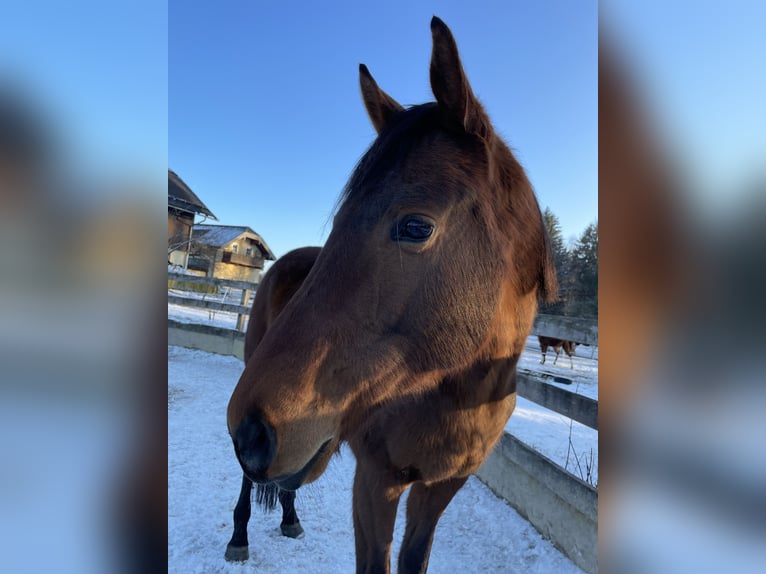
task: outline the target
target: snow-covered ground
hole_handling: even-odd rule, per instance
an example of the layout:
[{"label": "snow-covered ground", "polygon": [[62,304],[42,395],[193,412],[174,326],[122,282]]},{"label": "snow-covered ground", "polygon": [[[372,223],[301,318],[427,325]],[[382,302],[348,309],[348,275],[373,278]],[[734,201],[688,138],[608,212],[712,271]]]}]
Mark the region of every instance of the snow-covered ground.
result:
[{"label": "snow-covered ground", "polygon": [[[185,573],[302,572],[335,574],[354,571],[354,548],[351,512],[351,488],[354,465],[354,457],[346,447],[319,480],[299,490],[296,507],[306,532],[301,540],[283,538],[278,532],[279,512],[264,515],[255,507],[249,529],[251,558],[246,564],[230,564],[224,561],[223,554],[232,530],[232,512],[239,492],[241,476],[226,429],[225,416],[226,404],[243,367],[239,359],[176,347],[168,348],[168,572]],[[547,541],[525,520],[475,478],[471,478],[448,507],[437,529],[429,570],[433,574],[459,572],[529,572],[567,574],[581,571]],[[544,410],[521,401],[508,427],[526,441],[525,432],[553,451],[559,450],[560,437],[550,446],[547,428],[567,431],[564,440],[568,442],[569,426],[542,416]],[[399,508],[392,558],[395,563],[404,528],[405,494]],[[590,349],[584,348],[580,355],[590,356]],[[532,356],[533,347],[527,361],[540,361]],[[566,359],[564,369],[572,374]]]}]

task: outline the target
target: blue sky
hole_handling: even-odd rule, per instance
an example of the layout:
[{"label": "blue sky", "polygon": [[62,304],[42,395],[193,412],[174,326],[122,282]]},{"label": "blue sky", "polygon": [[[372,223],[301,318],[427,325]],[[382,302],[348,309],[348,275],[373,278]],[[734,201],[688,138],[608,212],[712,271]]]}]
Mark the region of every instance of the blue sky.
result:
[{"label": "blue sky", "polygon": [[105,2],[98,0],[73,0],[66,2],[43,0],[26,0],[22,2],[4,2],[0,14],[0,86],[10,84],[21,90],[37,112],[46,119],[50,130],[57,138],[62,159],[83,175],[114,181],[118,178],[135,178],[155,183],[157,170],[166,169],[168,140],[167,117],[168,104],[167,5],[155,0],[134,0],[130,2]]},{"label": "blue sky", "polygon": [[[29,0],[4,4],[0,20],[0,83],[21,83],[67,145],[64,151],[87,170],[149,173],[157,182],[157,212],[164,203],[164,170],[170,165],[197,191],[224,223],[249,225],[262,233],[278,254],[300,244],[321,243],[329,230],[326,224],[338,194],[357,160],[375,137],[358,94],[357,63],[366,62],[382,87],[404,104],[431,100],[427,69],[431,42],[428,23],[433,13],[442,17],[455,33],[469,77],[495,123],[527,169],[543,206],[550,206],[560,218],[566,238],[579,234],[597,216],[596,2],[562,1],[390,2],[374,11],[359,2],[223,2],[134,0],[127,2]],[[764,171],[766,78],[763,67],[766,51],[762,29],[766,4],[755,0],[682,2],[612,0],[600,3],[603,17],[626,56],[663,135],[713,216],[742,203],[731,198]]]},{"label": "blue sky", "polygon": [[597,6],[595,2],[548,1],[544,2],[417,2],[397,0],[373,6],[360,2],[216,2],[172,0],[169,5],[169,132],[169,166],[181,176],[224,224],[247,225],[262,234],[277,255],[304,244],[322,244],[330,230],[333,206],[355,164],[375,137],[361,101],[358,84],[358,63],[365,63],[382,88],[404,105],[433,100],[428,80],[431,39],[429,23],[433,14],[441,17],[454,32],[468,77],[495,124],[527,170],[542,206],[549,206],[559,216],[565,239],[579,235],[597,216]]},{"label": "blue sky", "polygon": [[638,2],[608,0],[602,3],[602,21],[639,89],[641,102],[652,114],[653,129],[659,133],[665,152],[672,157],[690,194],[691,205],[713,219],[741,210],[757,181],[762,187],[766,179],[766,34],[766,2],[759,0],[736,0],[721,2],[717,0],[679,1],[650,0]]}]

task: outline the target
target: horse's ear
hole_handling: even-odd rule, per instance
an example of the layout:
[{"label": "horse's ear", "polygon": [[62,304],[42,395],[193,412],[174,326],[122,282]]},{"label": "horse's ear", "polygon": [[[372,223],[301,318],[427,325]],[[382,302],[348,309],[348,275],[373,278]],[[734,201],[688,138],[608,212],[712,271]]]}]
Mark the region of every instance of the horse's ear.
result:
[{"label": "horse's ear", "polygon": [[475,97],[462,67],[456,42],[450,30],[442,20],[435,16],[431,20],[431,28],[433,39],[433,48],[430,69],[430,78],[433,93],[440,106],[452,120],[457,122],[467,132],[488,140],[492,132],[490,121],[476,97]]},{"label": "horse's ear", "polygon": [[359,64],[361,94],[369,116],[377,132],[380,133],[390,120],[393,115],[398,112],[403,110],[402,106],[382,90],[379,87],[364,64]]}]

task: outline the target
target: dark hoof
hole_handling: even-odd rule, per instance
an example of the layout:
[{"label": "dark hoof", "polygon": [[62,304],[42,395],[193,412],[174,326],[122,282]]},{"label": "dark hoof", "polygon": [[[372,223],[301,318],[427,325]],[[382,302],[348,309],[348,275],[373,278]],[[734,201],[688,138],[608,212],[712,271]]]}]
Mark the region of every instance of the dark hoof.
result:
[{"label": "dark hoof", "polygon": [[291,538],[297,538],[305,532],[299,522],[298,522],[294,524],[284,524],[280,525],[282,535]]},{"label": "dark hoof", "polygon": [[248,560],[249,556],[248,546],[233,546],[229,544],[226,549],[225,555],[225,559],[230,562],[244,562]]}]

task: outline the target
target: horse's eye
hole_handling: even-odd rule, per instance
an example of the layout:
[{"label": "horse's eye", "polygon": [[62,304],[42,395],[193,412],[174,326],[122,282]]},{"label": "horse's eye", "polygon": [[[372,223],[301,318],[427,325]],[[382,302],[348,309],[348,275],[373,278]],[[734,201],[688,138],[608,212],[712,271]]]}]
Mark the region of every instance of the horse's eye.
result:
[{"label": "horse's eye", "polygon": [[413,215],[407,215],[395,223],[391,231],[391,239],[397,241],[424,242],[432,235],[435,225],[429,220],[423,216]]}]

